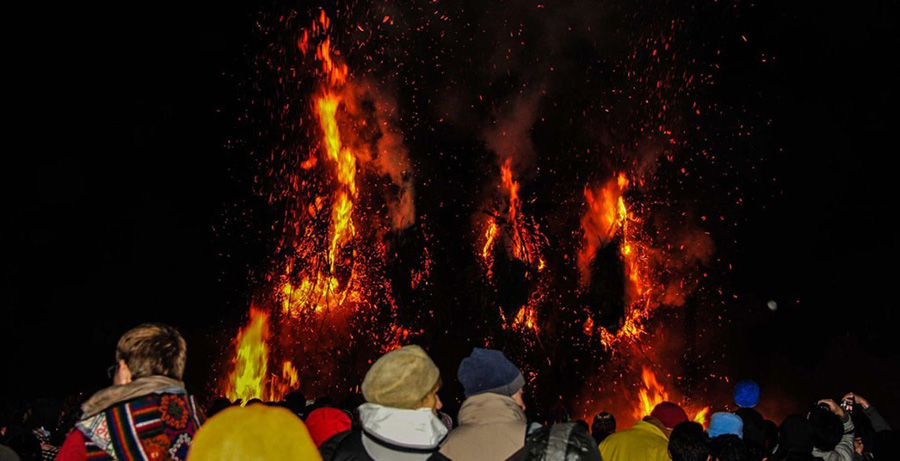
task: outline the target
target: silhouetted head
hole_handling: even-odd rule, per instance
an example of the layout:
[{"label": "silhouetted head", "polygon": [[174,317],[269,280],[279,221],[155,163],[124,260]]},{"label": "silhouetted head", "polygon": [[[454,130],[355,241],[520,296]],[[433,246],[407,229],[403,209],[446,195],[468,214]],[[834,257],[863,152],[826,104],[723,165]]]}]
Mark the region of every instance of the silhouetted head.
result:
[{"label": "silhouetted head", "polygon": [[285,395],[283,399],[284,403],[284,406],[296,414],[299,415],[303,413],[306,407],[306,397],[302,393],[298,391],[294,391]]},{"label": "silhouetted head", "polygon": [[780,429],[780,435],[779,452],[783,454],[793,453],[802,454],[810,454],[814,448],[813,439],[814,430],[809,420],[800,415],[790,415],[782,423]]},{"label": "silhouetted head", "polygon": [[738,436],[731,434],[726,434],[711,439],[712,446],[711,449],[711,454],[714,460],[721,461],[749,461],[749,455],[743,442]]},{"label": "silhouetted head", "polygon": [[608,412],[600,412],[594,418],[591,428],[591,432],[595,440],[599,443],[603,441],[608,436],[616,431],[616,421],[613,415]]},{"label": "silhouetted head", "polygon": [[219,412],[231,406],[232,402],[228,398],[224,397],[219,397],[214,399],[206,411],[207,418],[210,418]]},{"label": "silhouetted head", "polygon": [[828,409],[820,405],[815,405],[810,411],[808,418],[813,428],[813,443],[816,448],[823,451],[832,451],[840,441],[843,434],[843,424],[838,416]]},{"label": "silhouetted head", "polygon": [[701,424],[691,421],[686,421],[679,424],[673,429],[669,439],[668,448],[669,453],[673,461],[706,461],[710,452],[710,440]]}]

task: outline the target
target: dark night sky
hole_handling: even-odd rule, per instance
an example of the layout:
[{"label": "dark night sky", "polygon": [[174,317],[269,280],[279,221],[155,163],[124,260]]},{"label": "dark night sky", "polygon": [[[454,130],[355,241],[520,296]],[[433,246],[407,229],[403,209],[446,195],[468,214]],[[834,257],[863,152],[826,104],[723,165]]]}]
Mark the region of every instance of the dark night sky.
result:
[{"label": "dark night sky", "polygon": [[[202,356],[220,356],[209,332],[229,328],[246,308],[247,275],[240,262],[217,256],[229,243],[214,232],[227,208],[250,198],[242,153],[222,147],[233,134],[230,116],[239,92],[231,75],[246,66],[244,50],[252,35],[255,13],[267,6],[183,5],[158,3],[85,9],[71,4],[48,12],[23,11],[17,20],[32,30],[6,60],[7,91],[13,102],[3,173],[2,317],[0,325],[4,393],[64,395],[72,390],[100,385],[119,333],[141,321],[163,321],[180,327],[192,345],[188,383],[203,380]],[[898,102],[895,73],[891,72],[898,44],[897,6],[886,2],[868,1],[851,5],[803,7],[796,2],[742,3],[740,18],[730,22],[751,40],[745,45],[723,45],[718,90],[723,100],[739,103],[757,120],[772,120],[752,141],[760,162],[747,175],[737,229],[717,244],[734,269],[723,283],[743,300],[745,309],[728,309],[731,355],[741,373],[767,376],[791,395],[807,398],[853,390],[870,397],[895,423],[899,421],[900,357],[897,352],[898,316],[893,297],[897,233],[891,223],[895,196],[891,157]],[[757,62],[762,52],[777,59],[763,71]],[[773,314],[764,307],[768,299],[778,300],[780,309]]]}]

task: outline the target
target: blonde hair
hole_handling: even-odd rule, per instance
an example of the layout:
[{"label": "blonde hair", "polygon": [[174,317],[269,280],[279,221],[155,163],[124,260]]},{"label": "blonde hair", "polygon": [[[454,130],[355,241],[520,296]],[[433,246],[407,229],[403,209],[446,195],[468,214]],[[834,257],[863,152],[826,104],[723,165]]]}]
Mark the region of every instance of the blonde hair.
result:
[{"label": "blonde hair", "polygon": [[186,342],[179,332],[173,327],[162,324],[143,324],[130,330],[121,336],[118,342],[116,350],[116,359],[125,361],[134,379],[155,375],[161,375],[180,380],[182,379],[186,361]]}]

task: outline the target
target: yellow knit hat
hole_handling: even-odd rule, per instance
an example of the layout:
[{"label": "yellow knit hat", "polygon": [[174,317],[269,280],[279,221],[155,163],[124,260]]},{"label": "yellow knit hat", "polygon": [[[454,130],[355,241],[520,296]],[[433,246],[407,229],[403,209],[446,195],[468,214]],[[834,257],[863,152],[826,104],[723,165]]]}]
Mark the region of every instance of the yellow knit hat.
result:
[{"label": "yellow knit hat", "polygon": [[320,461],[321,457],[303,422],[295,415],[285,408],[255,404],[245,407],[230,407],[220,412],[206,422],[197,433],[188,454],[188,461],[247,461],[316,460]]},{"label": "yellow knit hat", "polygon": [[408,345],[388,353],[379,358],[372,366],[367,373],[361,387],[362,392],[367,402],[400,409],[415,409],[434,388],[440,376],[439,370],[432,360],[421,347],[414,345]]}]

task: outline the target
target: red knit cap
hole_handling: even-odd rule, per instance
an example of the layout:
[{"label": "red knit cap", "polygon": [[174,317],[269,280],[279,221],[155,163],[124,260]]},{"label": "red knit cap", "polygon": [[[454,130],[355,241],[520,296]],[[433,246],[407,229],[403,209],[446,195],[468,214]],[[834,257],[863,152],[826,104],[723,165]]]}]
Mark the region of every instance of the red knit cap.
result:
[{"label": "red knit cap", "polygon": [[667,429],[671,429],[680,423],[688,420],[688,417],[685,411],[679,406],[671,402],[662,402],[655,407],[651,413],[650,416],[659,420]]},{"label": "red knit cap", "polygon": [[315,444],[318,448],[324,442],[333,436],[337,434],[351,429],[351,421],[348,415],[339,409],[327,407],[323,407],[315,410],[310,413],[305,421],[307,429]]}]

